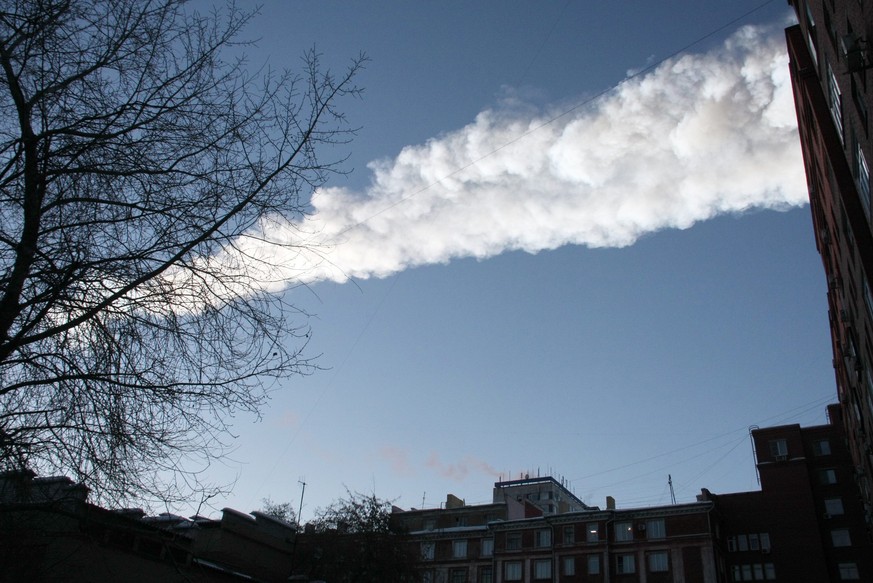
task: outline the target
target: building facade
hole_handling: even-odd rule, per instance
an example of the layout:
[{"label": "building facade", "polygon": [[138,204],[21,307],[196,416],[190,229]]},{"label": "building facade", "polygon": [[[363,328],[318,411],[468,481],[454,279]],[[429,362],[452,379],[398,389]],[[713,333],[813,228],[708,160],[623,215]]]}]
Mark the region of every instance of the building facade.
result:
[{"label": "building facade", "polygon": [[712,514],[715,505],[710,499],[687,504],[637,509],[616,509],[612,499],[607,499],[606,509],[586,505],[551,476],[494,483],[493,503],[468,506],[450,494],[443,508],[403,511],[397,508],[393,516],[409,530],[410,545],[420,554],[422,581],[429,583],[576,582],[580,583],[635,582],[664,583],[678,581],[713,583],[724,580],[718,572]]},{"label": "building facade", "polygon": [[786,30],[793,89],[816,241],[828,283],[827,298],[836,382],[856,480],[864,501],[863,513],[869,530],[873,529],[873,291],[873,246],[870,165],[873,155],[869,114],[873,110],[870,42],[873,38],[873,3],[856,0],[789,0],[796,12],[799,24]]},{"label": "building facade", "polygon": [[797,424],[753,430],[752,434],[761,491],[715,495],[704,489],[699,499],[714,502],[718,535],[717,552],[727,581],[781,581],[804,582],[873,581],[873,546],[867,536],[863,514],[863,504],[853,476],[853,464],[846,442],[840,405],[828,407],[829,425],[803,428]]}]

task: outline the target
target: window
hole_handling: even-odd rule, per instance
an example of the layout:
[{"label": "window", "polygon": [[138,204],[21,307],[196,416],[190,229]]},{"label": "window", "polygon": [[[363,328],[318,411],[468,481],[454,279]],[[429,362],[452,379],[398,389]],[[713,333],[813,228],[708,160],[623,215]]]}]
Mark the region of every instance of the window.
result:
[{"label": "window", "polygon": [[504,563],[504,580],[509,581],[520,581],[522,578],[522,563],[518,561]]},{"label": "window", "polygon": [[615,541],[619,542],[624,541],[629,541],[633,540],[633,526],[631,522],[616,522],[615,525]]},{"label": "window", "polygon": [[565,526],[563,529],[563,543],[566,545],[575,544],[575,530],[574,526]]},{"label": "window", "polygon": [[838,564],[838,567],[841,580],[860,580],[859,570],[856,563],[852,562],[843,562]]},{"label": "window", "polygon": [[836,516],[844,514],[844,510],[841,498],[829,498],[824,500],[825,506],[825,511],[829,518],[831,516]]},{"label": "window", "polygon": [[829,63],[826,60],[826,68],[827,74],[829,103],[831,114],[841,141],[844,140],[844,135],[841,95],[839,87],[837,83],[837,79]]},{"label": "window", "polygon": [[535,546],[538,548],[543,548],[551,546],[551,530],[545,529],[536,531],[535,539]]},{"label": "window", "polygon": [[456,568],[450,570],[450,583],[467,583],[467,568]]},{"label": "window", "polygon": [[754,564],[732,565],[732,581],[736,582],[745,581],[759,581],[766,580],[771,581],[776,579],[775,572],[775,568],[773,563],[756,563]]},{"label": "window", "polygon": [[783,459],[787,459],[788,452],[787,445],[787,441],[784,439],[775,439],[769,441],[769,445],[770,451],[772,457],[778,460]]},{"label": "window", "polygon": [[727,544],[728,552],[736,552],[737,550],[737,544],[736,537],[728,537],[727,540]]},{"label": "window", "polygon": [[748,536],[744,534],[738,536],[737,539],[738,545],[738,549],[740,552],[744,552],[748,550]]},{"label": "window", "polygon": [[811,56],[816,67],[818,67],[816,33],[816,24],[809,5],[808,2],[806,7],[807,25],[807,42]]},{"label": "window", "polygon": [[754,580],[763,580],[764,576],[763,565],[761,564],[754,564],[753,567],[754,576]]},{"label": "window", "polygon": [[871,196],[870,187],[870,174],[869,167],[866,161],[860,142],[856,142],[855,147],[855,172],[859,195],[864,207],[865,212],[869,217],[870,211]]},{"label": "window", "polygon": [[434,556],[435,544],[432,542],[425,542],[421,544],[421,552],[422,560],[433,560]]},{"label": "window", "polygon": [[587,555],[587,571],[589,575],[600,574],[600,555]]},{"label": "window", "polygon": [[506,550],[520,550],[522,547],[522,541],[520,533],[510,533],[506,535]]},{"label": "window", "polygon": [[489,557],[493,555],[494,547],[494,542],[493,538],[487,538],[482,540],[481,549],[481,555],[484,557]]},{"label": "window", "polygon": [[563,568],[563,575],[575,575],[575,557],[565,557],[562,562]]},{"label": "window", "polygon": [[550,559],[534,560],[534,580],[550,580],[552,576],[552,562]]},{"label": "window", "polygon": [[760,545],[762,550],[769,552],[771,548],[769,534],[767,533],[760,533],[759,537],[760,539]]},{"label": "window", "polygon": [[814,454],[817,456],[823,456],[831,454],[831,450],[829,440],[825,439],[821,439],[823,440],[818,440],[813,443]]},{"label": "window", "polygon": [[651,572],[664,572],[668,571],[668,553],[665,551],[660,551],[656,552],[651,552],[647,554],[648,566],[648,570]]},{"label": "window", "polygon": [[599,541],[598,523],[594,522],[595,523],[588,523],[586,527],[586,542],[590,543]]},{"label": "window", "polygon": [[633,554],[621,554],[616,556],[616,573],[620,574],[635,573],[635,558]]},{"label": "window", "polygon": [[646,522],[646,534],[648,539],[661,539],[666,537],[665,524],[664,519],[653,519]]},{"label": "window", "polygon": [[478,583],[493,583],[493,568],[490,566],[484,566],[479,568]]},{"label": "window", "polygon": [[821,484],[826,485],[837,484],[837,479],[836,474],[834,469],[825,469],[819,471],[819,480]]},{"label": "window", "polygon": [[452,557],[457,559],[460,558],[467,558],[467,540],[455,540],[453,543]]},{"label": "window", "polygon": [[760,548],[759,536],[756,532],[752,534],[749,534],[749,549],[752,551],[758,551]]},{"label": "window", "polygon": [[848,529],[836,529],[831,531],[831,535],[832,543],[834,547],[844,547],[851,546],[851,538]]},{"label": "window", "polygon": [[429,570],[421,572],[421,582],[424,583],[433,583],[434,581],[434,572]]}]

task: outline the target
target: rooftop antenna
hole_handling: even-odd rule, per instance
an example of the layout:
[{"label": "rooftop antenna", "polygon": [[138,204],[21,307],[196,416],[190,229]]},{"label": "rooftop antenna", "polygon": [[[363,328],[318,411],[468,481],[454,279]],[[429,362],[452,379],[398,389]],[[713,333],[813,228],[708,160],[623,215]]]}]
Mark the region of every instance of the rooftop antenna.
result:
[{"label": "rooftop antenna", "polygon": [[676,506],[676,499],[672,481],[672,478],[670,474],[668,474],[668,482],[672,504]]},{"label": "rooftop antenna", "polygon": [[425,507],[425,503],[426,491],[424,491],[423,494],[421,506],[422,509],[426,508]]},{"label": "rooftop antenna", "polygon": [[[302,508],[305,491],[306,482],[305,481],[305,476],[298,481],[302,486],[301,496],[299,506],[297,518],[298,527],[301,519]],[[295,539],[296,541],[296,536]]]},{"label": "rooftop antenna", "polygon": [[759,429],[759,426],[755,425],[752,425],[748,427],[750,441],[752,447],[753,459],[756,471],[756,476],[758,485],[760,486],[761,482],[756,449],[754,439],[753,432]]}]

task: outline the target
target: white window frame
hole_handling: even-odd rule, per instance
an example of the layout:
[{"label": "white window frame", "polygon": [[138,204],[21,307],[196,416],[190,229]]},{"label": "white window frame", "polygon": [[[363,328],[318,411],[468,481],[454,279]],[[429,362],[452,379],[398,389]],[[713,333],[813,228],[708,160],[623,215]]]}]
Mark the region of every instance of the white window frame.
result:
[{"label": "white window frame", "polygon": [[429,561],[434,560],[435,552],[435,543],[431,542],[421,542],[421,552],[422,560]]},{"label": "white window frame", "polygon": [[552,546],[552,539],[551,535],[552,533],[550,529],[538,529],[535,534],[535,548],[548,548]]},{"label": "white window frame", "polygon": [[482,539],[481,550],[481,556],[486,557],[493,556],[494,552],[494,538],[486,538]]},{"label": "white window frame", "polygon": [[586,523],[586,542],[593,543],[599,542],[599,523],[593,522],[595,523]]},{"label": "white window frame", "polygon": [[787,458],[788,452],[787,440],[783,438],[776,439],[769,440],[769,446],[772,457],[777,458]]},{"label": "white window frame", "polygon": [[468,545],[466,539],[462,539],[458,540],[452,540],[452,556],[456,559],[467,558],[467,553]]}]

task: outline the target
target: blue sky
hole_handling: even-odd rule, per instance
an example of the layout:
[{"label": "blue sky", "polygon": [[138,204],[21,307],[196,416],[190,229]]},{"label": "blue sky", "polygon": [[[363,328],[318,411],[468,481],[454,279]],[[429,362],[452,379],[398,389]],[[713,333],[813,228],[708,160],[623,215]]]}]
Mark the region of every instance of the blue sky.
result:
[{"label": "blue sky", "polygon": [[[562,476],[582,500],[601,507],[609,494],[623,507],[669,503],[667,476],[671,474],[678,501],[691,501],[703,486],[717,493],[757,488],[748,429],[752,425],[824,423],[824,406],[835,396],[822,271],[814,245],[782,64],[775,55],[791,13],[783,1],[605,2],[266,2],[247,32],[260,40],[249,52],[251,62],[296,67],[304,50],[315,45],[327,66],[340,68],[361,51],[371,59],[360,79],[365,99],[342,104],[359,133],[348,149],[350,176],[337,178],[313,198],[312,232],[343,235],[326,241],[330,269],[316,269],[303,283],[284,291],[285,299],[312,314],[310,351],[325,370],[282,382],[259,423],[241,416],[233,426],[239,436],[231,459],[208,470],[207,479],[236,482],[231,495],[210,500],[210,508],[257,509],[263,497],[299,504],[300,480],[307,482],[303,519],[349,490],[376,494],[402,507],[436,507],[449,491],[471,503],[489,502],[493,481],[527,472]],[[658,68],[639,73],[701,39],[685,53]]]}]

